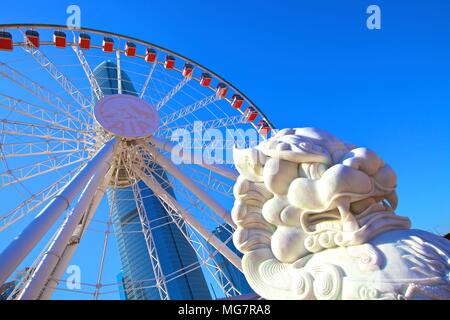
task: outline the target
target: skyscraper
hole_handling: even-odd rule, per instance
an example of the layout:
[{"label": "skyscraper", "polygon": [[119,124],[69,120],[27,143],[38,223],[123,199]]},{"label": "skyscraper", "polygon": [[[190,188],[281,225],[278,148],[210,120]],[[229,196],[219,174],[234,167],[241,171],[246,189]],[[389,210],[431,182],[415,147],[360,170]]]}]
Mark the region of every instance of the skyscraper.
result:
[{"label": "skyscraper", "polygon": [[[248,283],[244,276],[242,272],[238,269],[221,254],[217,253],[215,260],[227,278],[232,282],[235,287],[243,296],[246,295],[254,294],[254,292]],[[223,225],[219,225],[212,233],[217,237],[223,242],[227,241],[230,235]],[[242,253],[239,252],[235,247],[231,239],[227,244],[228,248],[232,250],[234,253],[240,257],[242,257]],[[211,245],[207,245],[211,251],[215,250]]]},{"label": "skyscraper", "polygon": [[[107,190],[108,201],[113,208],[112,217],[115,235],[117,240],[122,269],[120,277],[122,286],[125,291],[121,297],[132,300],[139,299],[160,299],[159,291],[155,286],[154,275],[145,239],[142,230],[138,212],[133,197],[132,187],[128,186],[117,189],[114,200],[112,189]],[[164,208],[152,191],[145,187],[143,182],[139,180],[138,184],[145,207],[148,219],[152,227],[152,231],[162,270],[165,276],[197,263],[197,256],[189,243],[184,237],[176,225],[172,223]],[[197,268],[167,283],[167,287],[170,299],[210,299],[211,297],[201,268]],[[116,64],[106,60],[95,68],[94,74],[104,95],[118,94],[117,68]],[[128,75],[122,69],[121,74],[122,94],[138,95]],[[159,175],[165,178],[166,174],[163,168],[154,166]],[[174,196],[172,188],[166,188],[167,192]],[[155,179],[161,181],[161,178],[155,175]]]}]

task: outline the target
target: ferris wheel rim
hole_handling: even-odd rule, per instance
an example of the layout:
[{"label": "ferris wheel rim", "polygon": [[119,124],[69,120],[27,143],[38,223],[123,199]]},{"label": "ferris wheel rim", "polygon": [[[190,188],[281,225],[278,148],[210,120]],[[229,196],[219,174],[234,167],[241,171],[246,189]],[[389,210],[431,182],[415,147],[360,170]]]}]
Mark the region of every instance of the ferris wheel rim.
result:
[{"label": "ferris wheel rim", "polygon": [[120,38],[129,41],[133,41],[142,45],[151,46],[159,50],[178,57],[201,68],[203,70],[209,73],[227,85],[237,93],[239,93],[252,107],[256,109],[262,118],[272,129],[276,129],[271,120],[266,115],[248,96],[229,81],[220,76],[215,72],[194,60],[189,58],[184,55],[154,43],[134,37],[129,36],[119,33],[86,27],[75,28],[56,24],[45,24],[22,23],[18,24],[0,24],[0,30],[11,29],[30,28],[53,29],[76,31],[82,31],[89,32],[101,35],[105,35]]}]

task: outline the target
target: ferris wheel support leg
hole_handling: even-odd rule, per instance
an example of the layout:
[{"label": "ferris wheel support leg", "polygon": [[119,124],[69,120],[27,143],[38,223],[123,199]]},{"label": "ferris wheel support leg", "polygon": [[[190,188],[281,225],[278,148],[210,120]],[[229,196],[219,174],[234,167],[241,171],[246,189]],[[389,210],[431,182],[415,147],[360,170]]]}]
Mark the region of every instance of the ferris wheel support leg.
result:
[{"label": "ferris wheel support leg", "polygon": [[[233,181],[236,181],[239,175],[237,171],[227,167],[218,165],[210,164],[204,162],[199,165],[216,173],[225,177]],[[160,137],[151,136],[147,140],[152,143],[157,147],[170,153],[172,153],[176,149],[174,143],[168,140],[159,138]]]},{"label": "ferris wheel support leg", "polygon": [[18,298],[18,300],[34,300],[38,299],[42,290],[45,286],[50,278],[51,274],[58,262],[78,225],[87,211],[88,207],[92,200],[96,190],[104,179],[106,173],[109,168],[104,166],[94,174],[84,190],[75,206],[63,223],[63,226],[59,230],[57,235],[51,244],[38,265],[32,274],[30,279]]},{"label": "ferris wheel support leg", "polygon": [[[72,220],[72,222],[76,223],[75,228],[71,225],[71,231],[64,231],[72,234],[70,236],[67,241],[67,234],[59,237],[65,240],[61,243],[61,239],[59,245],[63,245],[62,250],[61,247],[57,250],[56,238],[54,242],[55,246],[50,248],[42,260],[46,258],[48,254],[50,259],[55,259],[55,257],[60,257],[51,265],[43,266],[43,270],[49,272],[45,276],[46,280],[37,287],[43,289],[40,294],[31,296],[31,293],[24,293],[28,286],[31,286],[31,283],[25,288],[19,299],[21,300],[30,299],[49,300],[58,284],[66,268],[78,246],[84,232],[88,227],[90,222],[106,191],[106,188],[113,172],[113,168],[110,168],[103,179],[103,183],[98,188],[96,192],[92,187],[90,191],[86,189],[92,186],[93,180],[85,190],[84,193],[89,195],[95,193],[88,207],[87,212],[83,209],[80,213],[86,212],[82,219],[82,221],[77,222]],[[34,279],[36,271],[37,273],[39,266],[33,274],[32,279]],[[81,203],[81,197],[78,202],[77,209]],[[74,216],[75,212],[72,212],[70,217]],[[99,178],[103,177],[105,175],[98,175]],[[69,227],[67,222],[65,227]],[[55,251],[59,251],[59,253],[55,253]]]},{"label": "ferris wheel support leg", "polygon": [[86,184],[93,175],[104,167],[109,167],[117,142],[115,137],[105,144],[89,162],[85,166],[81,171],[77,173],[67,185],[50,201],[28,225],[4,250],[0,255],[0,285],[4,283],[22,261],[42,238],[60,216],[70,205],[76,196]]},{"label": "ferris wheel support leg", "polygon": [[160,165],[176,178],[193,193],[209,207],[216,215],[222,219],[227,223],[234,228],[236,227],[232,219],[230,214],[219,202],[214,199],[209,195],[198,185],[192,180],[183,172],[179,169],[168,159],[154,148],[147,143],[143,141],[136,142],[145,149],[144,150],[153,156],[155,162],[159,163]]},{"label": "ferris wheel support leg", "polygon": [[241,260],[226,244],[219,239],[191,214],[181,206],[182,205],[155,181],[144,173],[136,164],[134,168],[140,179],[163,201],[176,212],[191,226],[209,243],[216,249],[229,261],[241,271],[242,271]]}]

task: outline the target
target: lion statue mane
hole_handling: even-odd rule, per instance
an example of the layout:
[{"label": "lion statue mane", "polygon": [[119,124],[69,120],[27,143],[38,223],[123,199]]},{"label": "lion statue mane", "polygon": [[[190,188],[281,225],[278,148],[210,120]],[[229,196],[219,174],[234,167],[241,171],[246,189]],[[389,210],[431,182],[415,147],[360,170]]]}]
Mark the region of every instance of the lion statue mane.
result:
[{"label": "lion statue mane", "polygon": [[242,268],[247,280],[256,293],[267,299],[450,299],[450,241],[426,231],[411,229],[410,219],[395,214],[398,200],[396,190],[397,179],[394,171],[374,151],[344,143],[329,133],[315,128],[282,129],[269,139],[252,148],[233,150],[233,158],[240,175],[234,187],[235,203],[231,215],[237,227],[233,235],[233,241],[237,249],[243,253]]}]

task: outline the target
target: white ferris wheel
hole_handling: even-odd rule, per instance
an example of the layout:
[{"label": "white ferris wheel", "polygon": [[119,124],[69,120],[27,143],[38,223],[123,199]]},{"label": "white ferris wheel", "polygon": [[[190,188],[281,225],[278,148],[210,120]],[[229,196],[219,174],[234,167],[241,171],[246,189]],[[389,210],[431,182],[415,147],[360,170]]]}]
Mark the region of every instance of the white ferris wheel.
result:
[{"label": "white ferris wheel", "polygon": [[[32,261],[10,295],[10,299],[49,299],[61,286],[63,275],[77,249],[89,233],[102,228],[101,240],[87,245],[97,248],[92,255],[92,269],[96,270],[96,280],[88,286],[87,294],[96,299],[113,287],[104,282],[108,240],[113,233],[111,229],[113,212],[118,197],[129,197],[121,201],[136,207],[140,225],[133,230],[143,235],[154,279],[151,285],[156,288],[160,299],[172,299],[167,288],[172,280],[201,267],[222,291],[224,297],[241,294],[217,260],[218,253],[240,270],[240,258],[228,245],[235,227],[231,217],[233,186],[238,174],[231,161],[209,161],[202,158],[207,152],[213,159],[224,159],[238,139],[245,145],[267,137],[274,128],[269,120],[258,107],[234,86],[207,68],[179,54],[148,42],[114,33],[90,29],[73,29],[56,25],[0,25],[0,146],[0,238],[3,243],[3,251],[0,255],[0,285],[11,279],[32,255]],[[196,266],[186,266],[168,273],[162,267],[154,233],[165,224],[176,226],[197,256]],[[157,199],[164,209],[164,217],[152,219],[145,202],[148,196]],[[191,152],[179,152],[174,137],[178,133],[188,139]],[[219,224],[228,235],[221,239],[211,231]],[[255,137],[242,136],[248,128],[255,133]],[[102,63],[105,69],[100,75],[96,68]],[[235,136],[229,137],[229,129],[234,129]],[[100,210],[104,202],[110,206]],[[126,196],[119,191],[130,190]]]}]

